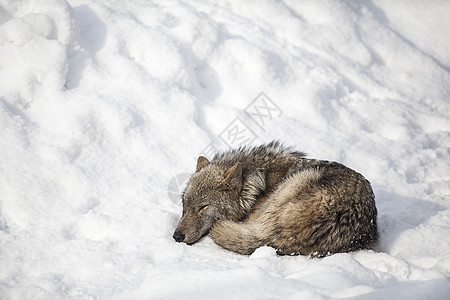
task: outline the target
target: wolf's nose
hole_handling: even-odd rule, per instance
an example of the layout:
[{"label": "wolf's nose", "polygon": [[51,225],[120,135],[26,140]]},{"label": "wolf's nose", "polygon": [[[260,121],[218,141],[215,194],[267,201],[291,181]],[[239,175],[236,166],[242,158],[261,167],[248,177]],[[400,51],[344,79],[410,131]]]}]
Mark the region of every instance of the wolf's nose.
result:
[{"label": "wolf's nose", "polygon": [[183,233],[179,232],[175,232],[173,235],[173,237],[176,241],[177,242],[182,242],[184,240],[185,236]]}]

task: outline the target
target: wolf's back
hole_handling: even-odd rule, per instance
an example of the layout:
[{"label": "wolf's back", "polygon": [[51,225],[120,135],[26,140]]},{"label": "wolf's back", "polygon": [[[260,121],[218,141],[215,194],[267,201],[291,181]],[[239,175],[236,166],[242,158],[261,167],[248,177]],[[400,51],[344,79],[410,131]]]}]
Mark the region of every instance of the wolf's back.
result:
[{"label": "wolf's back", "polygon": [[297,161],[302,159],[305,155],[305,153],[294,151],[291,148],[285,147],[277,141],[274,141],[267,144],[255,147],[242,147],[229,151],[216,154],[212,160],[212,163],[231,166],[238,162],[242,164],[244,168],[247,166],[249,167],[264,168],[268,165],[276,161],[281,164],[285,161]]}]

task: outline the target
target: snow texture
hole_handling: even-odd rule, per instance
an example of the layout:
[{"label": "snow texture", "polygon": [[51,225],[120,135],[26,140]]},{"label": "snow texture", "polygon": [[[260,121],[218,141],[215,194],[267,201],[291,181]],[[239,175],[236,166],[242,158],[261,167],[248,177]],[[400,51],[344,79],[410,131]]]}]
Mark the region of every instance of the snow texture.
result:
[{"label": "snow texture", "polygon": [[[450,299],[450,2],[444,0],[280,1],[214,1],[0,0],[0,299]],[[216,246],[208,236],[191,246],[173,241],[172,235],[181,214],[180,190],[195,167],[196,156],[244,143],[258,144],[277,139],[314,158],[339,161],[363,174],[371,181],[376,195],[381,239],[378,249],[330,256],[319,260],[301,256],[277,257],[274,249],[263,247],[247,258]]]}]

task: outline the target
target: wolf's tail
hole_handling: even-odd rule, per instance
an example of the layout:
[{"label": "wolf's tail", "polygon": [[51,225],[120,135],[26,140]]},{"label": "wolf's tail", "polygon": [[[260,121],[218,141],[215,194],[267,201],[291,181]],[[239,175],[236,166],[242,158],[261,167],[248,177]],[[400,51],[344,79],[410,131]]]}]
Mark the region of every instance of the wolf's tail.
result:
[{"label": "wolf's tail", "polygon": [[244,222],[222,221],[216,222],[211,230],[210,235],[214,242],[224,248],[244,255],[249,255],[255,251],[258,248],[267,244],[268,240],[260,229],[255,222]]}]

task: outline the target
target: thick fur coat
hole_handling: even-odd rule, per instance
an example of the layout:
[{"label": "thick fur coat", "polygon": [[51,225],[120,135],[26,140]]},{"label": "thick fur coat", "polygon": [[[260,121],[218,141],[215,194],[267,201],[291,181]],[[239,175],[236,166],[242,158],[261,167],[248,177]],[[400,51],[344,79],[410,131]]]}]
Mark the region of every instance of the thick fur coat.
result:
[{"label": "thick fur coat", "polygon": [[196,171],[191,177],[183,194],[183,215],[173,236],[176,241],[190,244],[194,243],[209,232],[214,242],[226,249],[242,254],[250,254],[259,247],[266,245],[274,247],[279,255],[309,255],[321,257],[334,253],[354,251],[360,249],[372,249],[377,243],[378,238],[377,219],[377,212],[374,195],[369,182],[360,174],[336,162],[306,159],[304,154],[284,147],[278,141],[252,148],[242,148],[218,154],[210,161],[203,157],[199,157]]}]

